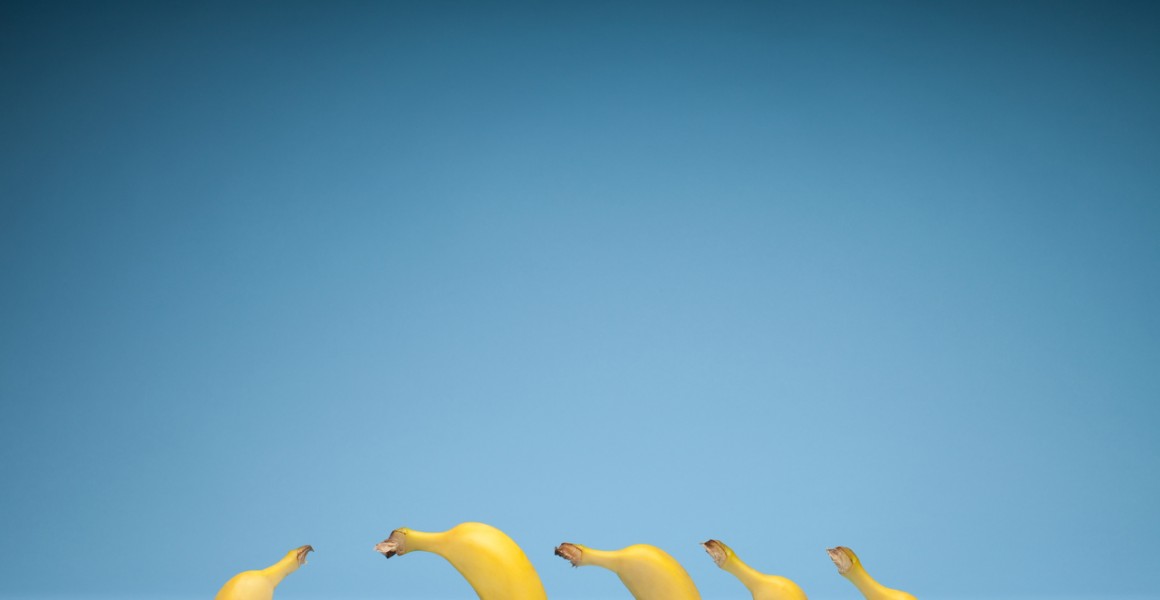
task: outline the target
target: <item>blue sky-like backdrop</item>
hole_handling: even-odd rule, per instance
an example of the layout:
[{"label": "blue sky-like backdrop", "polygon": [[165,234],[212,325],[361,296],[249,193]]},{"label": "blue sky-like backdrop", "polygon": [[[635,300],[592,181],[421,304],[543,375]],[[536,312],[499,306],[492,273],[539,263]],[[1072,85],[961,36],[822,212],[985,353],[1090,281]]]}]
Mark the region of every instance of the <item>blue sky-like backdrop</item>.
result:
[{"label": "blue sky-like backdrop", "polygon": [[471,598],[471,590],[444,561],[418,553],[386,562],[371,547],[400,525],[436,531],[472,519],[503,528],[528,551],[552,598],[628,598],[611,572],[571,568],[550,553],[563,540],[604,548],[652,542],[681,560],[707,598],[748,598],[745,588],[714,566],[697,544],[718,537],[758,569],[794,578],[814,598],[856,598],[823,552],[830,545],[852,546],[879,579],[923,598],[1160,595],[1152,559],[1160,528],[1160,13],[1150,2],[391,3],[4,3],[0,10],[0,334],[0,597],[210,597],[233,572],[266,566],[294,546],[313,543],[318,553],[279,588],[278,598]]}]

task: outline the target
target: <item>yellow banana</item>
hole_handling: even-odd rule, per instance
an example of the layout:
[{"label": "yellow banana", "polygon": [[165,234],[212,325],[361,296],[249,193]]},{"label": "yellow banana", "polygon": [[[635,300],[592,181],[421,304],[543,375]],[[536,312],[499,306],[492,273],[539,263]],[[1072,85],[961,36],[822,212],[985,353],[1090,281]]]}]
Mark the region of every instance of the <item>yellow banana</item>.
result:
[{"label": "yellow banana", "polygon": [[754,600],[807,600],[807,596],[799,586],[788,578],[760,573],[739,559],[731,548],[718,540],[710,540],[702,544],[717,566],[737,577],[751,592]]},{"label": "yellow banana", "polygon": [[485,524],[468,522],[443,532],[422,532],[404,528],[394,530],[386,540],[376,545],[375,550],[388,558],[412,551],[428,551],[443,557],[461,573],[482,600],[546,600],[546,593],[536,571],[521,548],[509,537],[500,530]]},{"label": "yellow banana", "polygon": [[603,567],[615,572],[636,600],[700,600],[700,594],[688,574],[676,560],[662,550],[654,546],[641,544],[629,546],[620,550],[610,551],[595,550],[578,544],[564,543],[555,549],[555,554],[569,560],[574,567],[591,565]]},{"label": "yellow banana", "polygon": [[285,576],[293,572],[306,562],[306,555],[314,549],[309,545],[305,545],[288,552],[283,558],[273,565],[261,570],[245,571],[234,576],[217,593],[215,600],[272,600],[275,589]]},{"label": "yellow banana", "polygon": [[848,579],[860,590],[867,600],[917,600],[914,596],[908,593],[883,586],[877,582],[866,572],[856,554],[850,548],[840,546],[826,550],[830,557],[838,569],[839,573]]}]

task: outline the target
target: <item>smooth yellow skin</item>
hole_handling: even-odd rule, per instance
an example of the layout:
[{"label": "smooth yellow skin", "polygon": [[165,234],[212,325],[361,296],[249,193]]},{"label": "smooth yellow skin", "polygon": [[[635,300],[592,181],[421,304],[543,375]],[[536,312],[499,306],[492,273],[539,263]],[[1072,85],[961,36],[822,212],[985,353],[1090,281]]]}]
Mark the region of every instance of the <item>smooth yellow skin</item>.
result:
[{"label": "smooth yellow skin", "polygon": [[736,556],[733,550],[722,542],[715,540],[710,540],[702,544],[718,566],[722,569],[732,574],[744,584],[751,593],[754,600],[807,600],[806,594],[796,583],[785,577],[761,573],[749,566]]},{"label": "smooth yellow skin", "polygon": [[306,553],[314,549],[310,546],[303,546],[288,552],[283,558],[273,565],[264,569],[245,571],[234,576],[217,593],[215,600],[272,600],[275,588],[286,576],[299,568],[305,561]]},{"label": "smooth yellow skin", "polygon": [[557,554],[571,561],[574,566],[600,566],[615,572],[636,600],[700,600],[700,594],[686,571],[673,557],[655,546],[640,544],[613,551],[596,550],[577,544],[562,544],[557,550]]},{"label": "smooth yellow skin", "polygon": [[546,593],[537,572],[521,548],[509,537],[497,528],[481,523],[467,522],[443,532],[423,532],[405,528],[395,530],[388,539],[376,546],[376,550],[390,556],[415,551],[431,552],[444,558],[466,579],[481,600],[546,600]]},{"label": "smooth yellow skin", "polygon": [[840,546],[827,550],[831,559],[838,568],[840,574],[848,579],[860,590],[867,600],[917,600],[914,596],[905,592],[885,587],[877,582],[866,572],[856,554],[848,548]]}]

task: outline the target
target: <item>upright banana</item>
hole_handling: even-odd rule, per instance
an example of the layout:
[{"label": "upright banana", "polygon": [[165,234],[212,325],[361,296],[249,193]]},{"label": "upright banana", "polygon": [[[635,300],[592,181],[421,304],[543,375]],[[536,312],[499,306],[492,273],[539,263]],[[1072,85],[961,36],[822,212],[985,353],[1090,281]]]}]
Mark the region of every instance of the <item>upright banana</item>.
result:
[{"label": "upright banana", "polygon": [[388,558],[412,551],[428,551],[443,557],[463,575],[481,600],[546,600],[546,593],[536,571],[521,548],[509,537],[500,530],[486,524],[467,522],[443,532],[423,532],[405,528],[394,530],[387,539],[375,546],[375,550]]},{"label": "upright banana", "polygon": [[285,576],[293,572],[306,562],[306,554],[314,550],[311,545],[305,545],[288,552],[283,558],[273,565],[261,570],[252,570],[239,573],[226,582],[216,595],[215,600],[272,600],[275,589]]},{"label": "upright banana", "polygon": [[883,586],[877,582],[866,572],[856,554],[850,548],[839,546],[826,550],[831,559],[837,567],[840,574],[847,578],[860,590],[867,600],[917,600],[914,596],[908,593]]},{"label": "upright banana", "polygon": [[615,572],[636,600],[700,600],[700,594],[688,574],[676,560],[662,550],[654,546],[641,544],[629,546],[620,550],[610,551],[595,550],[578,544],[564,543],[555,549],[555,554],[569,560],[574,567],[592,565],[603,567]]},{"label": "upright banana", "polygon": [[754,600],[807,600],[807,596],[799,586],[788,578],[760,573],[739,559],[731,548],[718,540],[709,540],[701,544],[717,566],[737,577],[751,592]]}]

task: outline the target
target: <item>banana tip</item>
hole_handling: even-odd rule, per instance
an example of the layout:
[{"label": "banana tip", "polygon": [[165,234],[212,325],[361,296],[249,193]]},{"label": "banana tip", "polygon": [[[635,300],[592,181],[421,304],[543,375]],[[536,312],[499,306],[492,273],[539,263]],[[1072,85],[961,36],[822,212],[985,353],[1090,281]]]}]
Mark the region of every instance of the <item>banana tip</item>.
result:
[{"label": "banana tip", "polygon": [[705,550],[709,554],[716,566],[721,567],[724,563],[727,557],[727,554],[722,543],[713,539],[707,541],[700,544]]},{"label": "banana tip", "polygon": [[845,575],[853,566],[852,552],[846,547],[839,546],[825,550],[835,565],[841,575]]},{"label": "banana tip", "polygon": [[578,566],[583,554],[582,550],[574,544],[568,543],[563,543],[554,549],[554,554],[567,560],[571,563],[573,567]]},{"label": "banana tip", "polygon": [[389,537],[376,545],[374,550],[382,554],[388,559],[396,555],[401,555],[406,553],[405,538],[405,534],[399,530],[394,530]]}]

